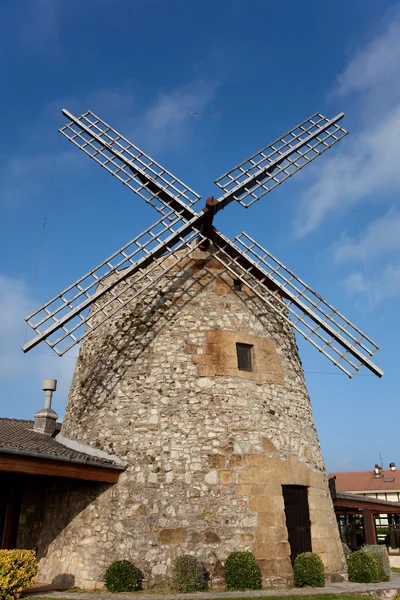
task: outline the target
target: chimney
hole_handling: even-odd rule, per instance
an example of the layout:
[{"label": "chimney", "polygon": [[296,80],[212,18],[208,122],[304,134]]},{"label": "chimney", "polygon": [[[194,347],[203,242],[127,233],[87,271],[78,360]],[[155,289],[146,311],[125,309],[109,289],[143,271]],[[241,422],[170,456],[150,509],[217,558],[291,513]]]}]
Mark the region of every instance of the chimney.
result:
[{"label": "chimney", "polygon": [[391,462],[389,465],[390,470],[392,471],[396,471],[396,467],[394,462]]},{"label": "chimney", "polygon": [[374,473],[373,477],[375,478],[379,478],[383,477],[383,474],[381,473],[382,467],[377,464],[376,463],[374,469]]},{"label": "chimney", "polygon": [[45,402],[44,407],[35,414],[34,431],[40,433],[51,436],[55,431],[58,415],[51,407],[53,393],[56,389],[57,383],[56,379],[44,379],[42,388],[45,392]]}]

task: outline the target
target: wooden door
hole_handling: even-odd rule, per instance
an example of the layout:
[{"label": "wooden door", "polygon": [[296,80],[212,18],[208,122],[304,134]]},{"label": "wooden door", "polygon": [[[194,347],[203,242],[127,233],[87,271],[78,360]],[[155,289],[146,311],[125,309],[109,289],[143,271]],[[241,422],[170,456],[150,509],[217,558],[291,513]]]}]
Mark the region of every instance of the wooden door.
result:
[{"label": "wooden door", "polygon": [[304,486],[288,485],[283,485],[282,488],[283,493],[287,528],[289,541],[291,550],[291,561],[293,563],[298,554],[312,551],[310,524],[308,497],[308,488]]}]

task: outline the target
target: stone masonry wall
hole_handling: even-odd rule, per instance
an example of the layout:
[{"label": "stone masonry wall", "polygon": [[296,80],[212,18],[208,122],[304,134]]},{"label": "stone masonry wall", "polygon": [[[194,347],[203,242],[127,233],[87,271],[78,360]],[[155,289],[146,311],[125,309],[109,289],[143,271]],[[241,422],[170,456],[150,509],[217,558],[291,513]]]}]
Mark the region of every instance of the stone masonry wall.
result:
[{"label": "stone masonry wall", "polygon": [[[282,484],[308,485],[313,550],[320,554],[330,577],[344,572],[344,561],[315,426],[294,335],[291,328],[247,289],[234,292],[232,279],[209,254],[196,251],[136,302],[131,302],[85,340],[80,351],[62,431],[64,436],[120,456],[129,465],[117,483],[80,510],[52,541],[40,563],[42,581],[56,578],[61,563],[74,576],[77,585],[92,587],[101,580],[105,568],[115,559],[131,559],[142,571],[149,586],[169,579],[173,557],[186,551],[202,559],[214,582],[221,581],[223,561],[232,550],[251,549],[258,560],[265,585],[284,585],[293,581],[282,491]],[[254,370],[248,373],[237,369],[236,342],[252,344]]]}]

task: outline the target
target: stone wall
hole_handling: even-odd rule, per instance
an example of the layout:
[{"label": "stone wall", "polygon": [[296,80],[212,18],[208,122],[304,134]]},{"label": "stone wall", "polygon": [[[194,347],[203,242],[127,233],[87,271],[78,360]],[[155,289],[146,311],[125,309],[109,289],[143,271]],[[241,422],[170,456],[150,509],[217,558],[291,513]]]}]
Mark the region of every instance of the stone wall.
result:
[{"label": "stone wall", "polygon": [[[285,585],[293,580],[281,484],[308,485],[313,550],[320,554],[329,576],[344,572],[344,561],[318,440],[295,339],[291,327],[248,290],[234,291],[232,279],[210,255],[197,251],[138,300],[127,305],[85,340],[79,354],[62,431],[64,436],[120,456],[129,465],[117,484],[96,498],[77,514],[49,544],[46,554],[40,561],[41,577],[51,580],[65,563],[79,585],[89,587],[101,580],[105,568],[115,559],[130,559],[141,569],[149,585],[169,580],[173,557],[186,551],[202,559],[214,583],[221,580],[223,561],[232,550],[251,549],[259,562],[265,585]],[[237,370],[236,342],[253,344],[254,369],[250,372]],[[93,322],[102,315],[92,313]]]},{"label": "stone wall", "polygon": [[39,535],[43,525],[43,521],[46,497],[47,481],[47,477],[23,475],[21,476],[21,492],[20,513],[17,537],[17,548],[30,549],[36,549],[38,546]]}]

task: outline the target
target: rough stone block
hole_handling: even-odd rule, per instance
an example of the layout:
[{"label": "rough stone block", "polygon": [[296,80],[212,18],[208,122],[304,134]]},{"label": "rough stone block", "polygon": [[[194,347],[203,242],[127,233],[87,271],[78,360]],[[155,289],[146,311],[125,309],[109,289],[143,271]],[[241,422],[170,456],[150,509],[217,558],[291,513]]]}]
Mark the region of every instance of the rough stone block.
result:
[{"label": "rough stone block", "polygon": [[235,489],[237,496],[242,497],[246,497],[250,496],[252,488],[252,484],[239,484],[237,485],[236,485]]},{"label": "rough stone block", "polygon": [[250,496],[249,501],[249,506],[250,510],[255,512],[262,513],[278,511],[283,511],[284,507],[283,496]]},{"label": "rough stone block", "polygon": [[245,454],[244,457],[244,465],[250,467],[269,467],[271,463],[269,457],[263,454]]},{"label": "rough stone block", "polygon": [[255,533],[255,541],[258,543],[276,543],[283,542],[287,541],[288,537],[288,533],[286,527],[282,525],[278,526],[258,526]]},{"label": "rough stone block", "polygon": [[221,539],[220,538],[214,531],[209,530],[205,532],[204,537],[204,541],[208,544],[220,543]]},{"label": "rough stone block", "polygon": [[242,455],[240,454],[231,454],[229,458],[229,465],[230,467],[234,467],[241,466],[242,462]]},{"label": "rough stone block", "polygon": [[255,484],[268,483],[271,481],[270,470],[265,468],[248,468],[240,470],[239,475],[239,483],[251,483]]},{"label": "rough stone block", "polygon": [[254,538],[254,536],[253,534],[243,533],[241,534],[240,535],[240,539],[241,543],[249,544],[253,542]]},{"label": "rough stone block", "polygon": [[208,458],[208,466],[213,469],[217,469],[224,468],[225,466],[225,462],[226,460],[225,455],[219,454],[213,454],[215,455],[210,455]]},{"label": "rough stone block", "polygon": [[219,476],[219,482],[224,485],[228,485],[232,484],[236,482],[236,474],[234,471],[226,470],[220,470],[218,474]]},{"label": "rough stone block", "polygon": [[182,543],[186,541],[188,536],[188,532],[186,528],[178,528],[174,529],[165,529],[160,531],[158,537],[158,542],[161,544],[178,544]]},{"label": "rough stone block", "polygon": [[290,556],[290,546],[288,542],[271,543],[259,543],[255,542],[253,545],[253,553],[257,559],[263,558],[270,559],[274,559],[285,558]]},{"label": "rough stone block", "polygon": [[273,559],[258,559],[257,561],[262,577],[279,577],[292,576],[293,572],[291,564],[290,559],[286,558],[278,559],[271,558]]}]

